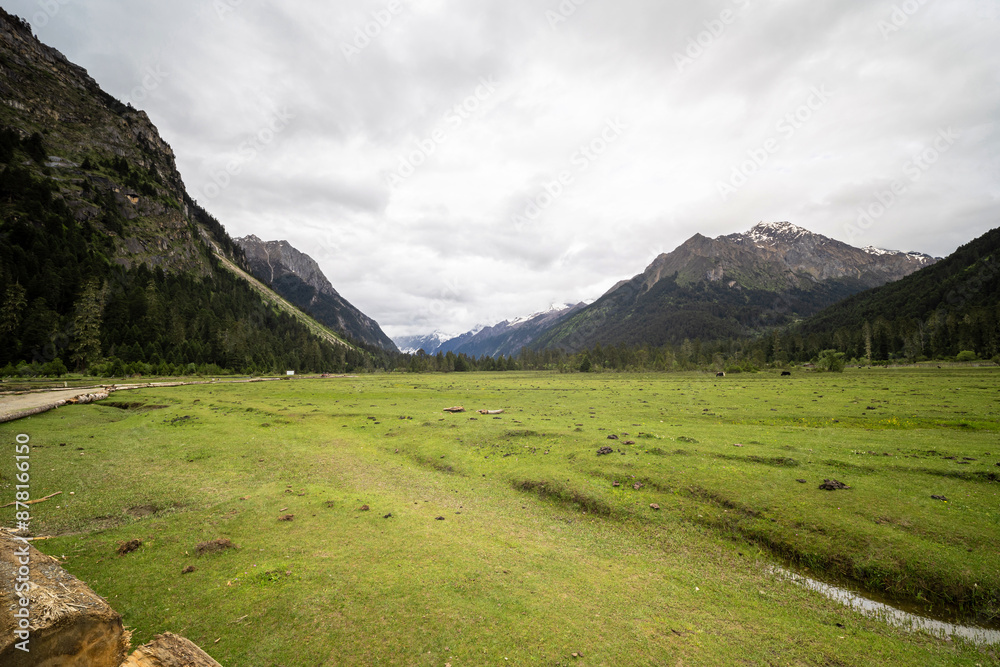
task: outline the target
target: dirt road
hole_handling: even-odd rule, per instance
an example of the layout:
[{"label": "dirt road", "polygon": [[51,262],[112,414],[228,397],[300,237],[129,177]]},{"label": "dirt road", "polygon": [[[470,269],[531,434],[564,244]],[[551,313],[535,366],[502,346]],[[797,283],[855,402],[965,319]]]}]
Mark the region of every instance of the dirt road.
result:
[{"label": "dirt road", "polygon": [[103,391],[99,388],[90,387],[27,393],[23,394],[0,397],[0,423],[11,421],[18,418],[41,412],[61,404],[61,402],[84,395]]},{"label": "dirt road", "polygon": [[[261,378],[245,378],[222,380],[159,382],[109,385],[38,391],[4,396],[0,396],[0,423],[6,422],[40,413],[63,405],[65,401],[90,394],[119,391],[133,389],[171,387],[205,384],[225,384],[267,382],[288,379],[280,377],[265,377]],[[350,375],[325,375],[320,378],[298,378],[301,379],[349,379],[357,377]]]}]

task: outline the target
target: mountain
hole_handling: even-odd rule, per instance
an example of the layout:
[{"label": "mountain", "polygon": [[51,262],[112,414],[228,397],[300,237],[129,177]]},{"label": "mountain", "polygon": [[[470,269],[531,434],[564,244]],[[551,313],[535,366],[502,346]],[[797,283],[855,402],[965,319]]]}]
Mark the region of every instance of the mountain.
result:
[{"label": "mountain", "polygon": [[996,228],[956,250],[952,255],[896,282],[852,296],[806,319],[792,331],[791,335],[819,337],[821,346],[846,352],[849,357],[864,358],[870,356],[872,360],[935,358],[954,356],[963,351],[971,351],[981,358],[995,358],[1000,352],[1000,228]]},{"label": "mountain", "polygon": [[691,339],[713,340],[748,335],[804,317],[853,294],[900,279],[938,260],[922,253],[857,248],[785,222],[756,225],[747,232],[710,239],[698,233],[672,252],[658,256],[643,273],[618,284],[593,304],[573,314],[539,336],[532,347],[578,351],[600,344],[661,345]]},{"label": "mountain", "polygon": [[455,335],[443,333],[439,331],[426,335],[415,335],[398,337],[393,340],[397,347],[404,353],[413,354],[421,350],[430,355],[436,354],[444,343],[456,337]]},{"label": "mountain", "polygon": [[451,352],[455,354],[464,354],[472,358],[489,357],[494,358],[516,356],[523,348],[528,346],[540,335],[570,314],[584,307],[583,303],[575,304],[554,305],[547,310],[527,316],[501,322],[492,326],[478,326],[471,330],[459,335],[450,335],[437,332],[423,336],[411,336],[396,338],[395,342],[403,352],[414,353],[421,349],[428,355]]},{"label": "mountain", "polygon": [[285,241],[263,241],[254,235],[235,239],[236,244],[242,249],[249,267],[253,275],[321,323],[344,334],[354,340],[392,352],[397,352],[396,346],[373,319],[367,316],[342,297],[333,287],[316,262],[309,256],[301,252]]},{"label": "mountain", "polygon": [[296,370],[340,370],[373,363],[372,352],[359,350],[295,309],[246,274],[243,255],[219,222],[196,204],[186,191],[172,151],[146,114],[104,92],[86,71],[36,39],[26,22],[0,9],[0,202],[0,364],[3,374],[59,373],[68,368],[106,374],[216,372],[222,369],[249,372]]},{"label": "mountain", "polygon": [[573,305],[568,304],[553,306],[548,310],[525,317],[502,322],[490,327],[485,327],[445,342],[440,349],[445,352],[451,351],[457,354],[462,353],[474,358],[485,356],[497,358],[501,356],[516,356],[524,347],[528,347],[543,333],[567,316],[585,307],[583,303]]}]

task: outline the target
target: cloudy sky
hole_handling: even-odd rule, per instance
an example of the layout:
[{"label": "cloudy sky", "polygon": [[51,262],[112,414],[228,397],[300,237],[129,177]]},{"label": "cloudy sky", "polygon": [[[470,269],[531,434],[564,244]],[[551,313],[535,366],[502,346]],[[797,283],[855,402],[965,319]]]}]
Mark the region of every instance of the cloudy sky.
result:
[{"label": "cloudy sky", "polygon": [[463,330],[548,308],[550,304],[592,299],[697,232],[711,236],[743,231],[760,221],[787,221],[850,243],[944,254],[997,225],[1000,199],[1000,0],[677,1],[657,0],[306,0],[177,0],[143,3],[102,0],[2,0],[5,8],[28,19],[41,39],[81,65],[111,94],[146,110],[174,151],[188,190],[235,235],[287,240],[317,260],[337,289],[393,335]]}]

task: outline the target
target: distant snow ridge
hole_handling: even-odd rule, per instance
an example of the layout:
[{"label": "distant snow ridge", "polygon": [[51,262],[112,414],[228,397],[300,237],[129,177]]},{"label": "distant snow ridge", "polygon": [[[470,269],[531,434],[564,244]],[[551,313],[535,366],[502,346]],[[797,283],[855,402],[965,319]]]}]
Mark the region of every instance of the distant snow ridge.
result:
[{"label": "distant snow ridge", "polygon": [[892,250],[880,248],[869,245],[861,249],[869,254],[876,256],[897,255],[904,255],[923,264],[932,262],[934,258],[927,254],[914,251],[905,252],[896,250]]},{"label": "distant snow ridge", "polygon": [[755,226],[745,235],[756,243],[762,243],[771,242],[777,240],[788,241],[792,241],[812,233],[805,229],[788,222],[776,222],[772,223],[760,223]]},{"label": "distant snow ridge", "polygon": [[890,250],[879,248],[869,245],[861,249],[872,255],[881,256],[893,254],[902,254],[900,251]]}]

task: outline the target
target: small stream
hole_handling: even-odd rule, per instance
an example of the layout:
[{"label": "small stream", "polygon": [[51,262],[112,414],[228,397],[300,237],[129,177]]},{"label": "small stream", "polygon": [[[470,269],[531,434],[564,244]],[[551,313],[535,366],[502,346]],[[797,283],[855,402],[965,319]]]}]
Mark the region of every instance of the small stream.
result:
[{"label": "small stream", "polygon": [[1000,630],[951,623],[933,619],[905,611],[884,603],[869,599],[849,590],[804,576],[778,566],[771,566],[767,570],[772,574],[819,593],[864,615],[884,622],[890,625],[913,631],[920,631],[939,637],[957,637],[979,644],[1000,644]]}]

